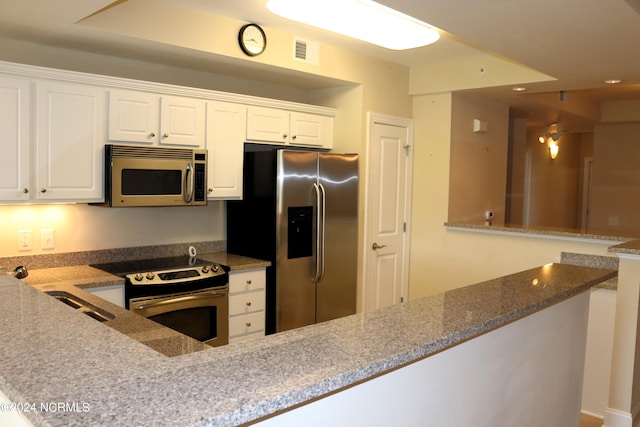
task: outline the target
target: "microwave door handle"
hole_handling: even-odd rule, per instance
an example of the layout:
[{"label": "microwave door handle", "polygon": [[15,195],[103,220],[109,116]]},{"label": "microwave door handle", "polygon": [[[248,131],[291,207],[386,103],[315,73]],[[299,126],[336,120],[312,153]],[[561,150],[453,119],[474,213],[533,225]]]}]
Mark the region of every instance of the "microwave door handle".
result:
[{"label": "microwave door handle", "polygon": [[192,168],[191,164],[186,165],[185,178],[185,183],[184,181],[185,193],[184,198],[186,203],[190,203],[193,195],[194,183],[194,175],[192,172]]}]

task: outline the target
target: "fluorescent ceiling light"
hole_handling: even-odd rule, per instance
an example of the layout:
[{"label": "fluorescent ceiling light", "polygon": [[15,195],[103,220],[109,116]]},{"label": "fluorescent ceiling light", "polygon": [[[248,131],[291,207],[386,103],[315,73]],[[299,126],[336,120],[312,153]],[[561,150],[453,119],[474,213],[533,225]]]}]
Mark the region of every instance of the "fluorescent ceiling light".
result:
[{"label": "fluorescent ceiling light", "polygon": [[370,0],[268,0],[267,7],[270,11],[282,17],[357,39],[393,50],[404,50],[424,46],[433,43],[439,39],[439,33],[431,26],[421,21]]}]

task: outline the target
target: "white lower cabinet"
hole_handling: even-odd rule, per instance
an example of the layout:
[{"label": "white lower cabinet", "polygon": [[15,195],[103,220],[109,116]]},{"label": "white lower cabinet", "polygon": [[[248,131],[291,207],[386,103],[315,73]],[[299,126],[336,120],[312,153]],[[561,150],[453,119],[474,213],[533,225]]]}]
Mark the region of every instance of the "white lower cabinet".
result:
[{"label": "white lower cabinet", "polygon": [[265,295],[266,283],[265,268],[260,269],[230,272],[229,277],[229,343],[236,343],[258,338],[265,336]]}]

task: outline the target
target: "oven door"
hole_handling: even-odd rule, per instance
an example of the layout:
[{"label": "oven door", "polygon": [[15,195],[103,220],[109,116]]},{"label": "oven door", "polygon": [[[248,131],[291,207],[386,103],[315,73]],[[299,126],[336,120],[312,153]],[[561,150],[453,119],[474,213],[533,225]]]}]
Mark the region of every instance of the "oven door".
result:
[{"label": "oven door", "polygon": [[147,297],[134,298],[129,300],[129,307],[133,312],[191,337],[212,346],[220,346],[228,344],[228,288],[216,288],[187,293]]}]

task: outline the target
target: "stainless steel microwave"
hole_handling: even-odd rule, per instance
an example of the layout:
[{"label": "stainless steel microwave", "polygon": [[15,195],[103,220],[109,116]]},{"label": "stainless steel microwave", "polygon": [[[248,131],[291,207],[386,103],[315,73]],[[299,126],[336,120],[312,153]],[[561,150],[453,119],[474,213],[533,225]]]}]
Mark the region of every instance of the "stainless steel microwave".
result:
[{"label": "stainless steel microwave", "polygon": [[203,149],[192,149],[153,147],[143,147],[106,144],[105,149],[105,205],[112,207],[158,206],[202,206],[207,204],[206,191],[207,163],[207,151]]}]

